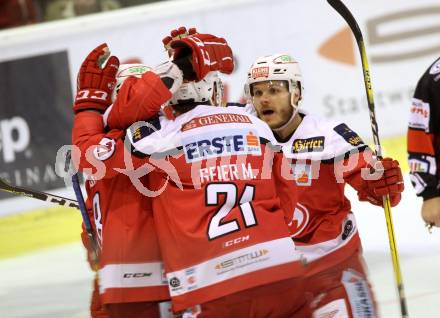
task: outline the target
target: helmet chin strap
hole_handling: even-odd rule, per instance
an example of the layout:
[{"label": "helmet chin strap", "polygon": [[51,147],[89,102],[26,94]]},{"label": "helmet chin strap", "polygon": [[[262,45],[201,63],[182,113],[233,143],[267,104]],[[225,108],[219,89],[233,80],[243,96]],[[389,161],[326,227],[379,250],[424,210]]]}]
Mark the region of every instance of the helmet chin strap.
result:
[{"label": "helmet chin strap", "polygon": [[294,102],[293,97],[294,99],[294,94],[291,94],[291,105],[293,109],[293,110],[292,114],[288,120],[280,127],[272,129],[275,133],[279,133],[281,132],[292,123],[295,117],[299,110],[300,102],[300,101],[297,102],[299,103],[295,105]]}]

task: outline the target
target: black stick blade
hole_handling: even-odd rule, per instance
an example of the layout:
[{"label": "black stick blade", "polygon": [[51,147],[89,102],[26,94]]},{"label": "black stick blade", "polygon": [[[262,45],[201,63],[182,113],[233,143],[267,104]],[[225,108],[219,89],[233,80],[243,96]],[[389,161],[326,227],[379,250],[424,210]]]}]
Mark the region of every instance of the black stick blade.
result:
[{"label": "black stick blade", "polygon": [[346,7],[342,1],[338,0],[327,0],[327,1],[345,20],[351,29],[357,41],[363,41],[363,38],[362,33],[359,26],[354,17],[347,7]]},{"label": "black stick blade", "polygon": [[7,192],[19,196],[24,196],[43,201],[60,205],[74,208],[79,209],[77,201],[67,198],[47,193],[25,188],[16,186],[10,184],[6,181],[0,177],[0,191]]}]

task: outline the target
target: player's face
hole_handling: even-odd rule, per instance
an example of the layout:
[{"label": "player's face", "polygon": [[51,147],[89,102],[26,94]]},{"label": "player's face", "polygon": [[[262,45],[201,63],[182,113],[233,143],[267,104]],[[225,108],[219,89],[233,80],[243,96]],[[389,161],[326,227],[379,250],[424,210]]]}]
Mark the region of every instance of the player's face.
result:
[{"label": "player's face", "polygon": [[253,95],[252,100],[259,117],[268,124],[271,129],[275,129],[280,127],[285,124],[287,120],[289,120],[292,115],[293,109],[290,103],[290,94],[287,87],[287,83],[284,81],[266,81],[253,84]]}]

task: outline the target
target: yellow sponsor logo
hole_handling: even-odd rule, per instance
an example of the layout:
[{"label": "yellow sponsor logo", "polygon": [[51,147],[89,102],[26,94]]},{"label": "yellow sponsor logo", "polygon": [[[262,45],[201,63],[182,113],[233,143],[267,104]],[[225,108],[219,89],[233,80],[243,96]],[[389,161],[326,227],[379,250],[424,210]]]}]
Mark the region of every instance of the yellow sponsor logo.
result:
[{"label": "yellow sponsor logo", "polygon": [[358,136],[353,136],[355,137],[350,137],[348,141],[351,145],[355,146],[359,145],[363,143],[362,139]]},{"label": "yellow sponsor logo", "polygon": [[140,128],[137,128],[134,133],[133,136],[133,140],[137,141],[141,139],[142,139],[142,132]]},{"label": "yellow sponsor logo", "polygon": [[314,152],[319,152],[324,150],[324,145],[325,137],[321,136],[317,137],[305,139],[296,139],[293,141],[292,148],[292,153]]}]

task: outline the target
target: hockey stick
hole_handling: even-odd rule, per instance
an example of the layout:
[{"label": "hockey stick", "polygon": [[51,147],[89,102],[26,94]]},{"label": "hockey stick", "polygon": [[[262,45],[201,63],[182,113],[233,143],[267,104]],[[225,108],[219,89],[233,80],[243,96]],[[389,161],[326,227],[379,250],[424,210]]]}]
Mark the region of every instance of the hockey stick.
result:
[{"label": "hockey stick", "polygon": [[43,192],[41,192],[21,187],[11,185],[6,181],[0,177],[0,191],[11,193],[15,195],[24,196],[32,198],[51,203],[57,204],[63,206],[75,208],[79,209],[78,202],[74,200],[59,196]]},{"label": "hockey stick", "polygon": [[79,184],[78,176],[74,175],[72,178],[73,185],[75,190],[75,194],[78,198],[77,191],[82,199],[83,210],[80,208],[81,202],[47,193],[16,186],[14,186],[5,181],[4,179],[0,178],[0,191],[11,193],[15,195],[28,197],[47,202],[57,204],[63,206],[79,209],[81,213],[87,234],[89,238],[90,243],[93,249],[93,252],[91,257],[94,269],[98,269],[98,247],[93,231],[89,217],[86,210],[84,201]]},{"label": "hockey stick", "polygon": [[98,246],[86,207],[80,186],[78,175],[76,172],[72,177],[72,184],[76,197],[78,201],[79,209],[81,213],[84,225],[88,238],[90,244],[92,248],[91,259],[93,269],[96,271],[99,269],[98,264]]},{"label": "hockey stick", "polygon": [[[47,193],[16,186],[14,186],[5,181],[4,179],[0,178],[0,191],[11,193],[15,195],[28,197],[47,202],[57,204],[63,206],[79,209],[81,213],[86,230],[90,243],[93,248],[93,252],[91,257],[93,266],[96,271],[98,268],[98,258],[97,247],[98,247],[91,225],[89,217],[85,208],[84,199],[82,203],[84,207],[85,214],[80,207],[80,202],[74,200],[59,196]],[[81,191],[79,187],[79,181],[75,182],[73,179],[76,175],[76,181],[78,178],[76,174],[72,179],[73,183],[75,189],[77,183],[78,190]],[[75,193],[76,195],[77,190],[75,190]],[[82,199],[82,193],[81,196]]]},{"label": "hockey stick", "polygon": [[[378,126],[376,121],[374,101],[367,56],[363,39],[362,33],[354,17],[345,5],[339,0],[326,0],[345,20],[351,29],[355,37],[360,53],[361,57],[365,88],[366,92],[372,131],[375,148],[375,153],[378,159],[382,159],[382,153],[378,131]],[[383,196],[383,205],[386,221],[391,254],[394,271],[400,302],[401,316],[407,318],[408,316],[406,301],[399,261],[391,213],[391,207],[389,195]]]},{"label": "hockey stick", "polygon": [[[76,196],[83,221],[84,226],[86,231],[89,243],[92,248],[92,253],[90,253],[90,256],[93,270],[97,273],[99,268],[98,255],[99,255],[98,244],[96,240],[87,210],[80,186],[79,178],[77,171],[73,169],[74,173],[71,178],[73,188]],[[72,166],[71,153],[70,149],[66,154],[66,158],[64,170],[67,174],[71,170]]]}]

